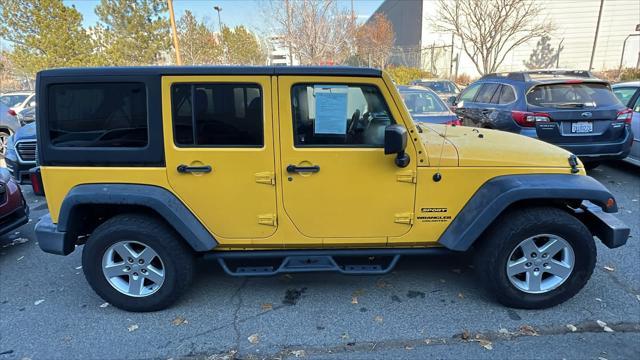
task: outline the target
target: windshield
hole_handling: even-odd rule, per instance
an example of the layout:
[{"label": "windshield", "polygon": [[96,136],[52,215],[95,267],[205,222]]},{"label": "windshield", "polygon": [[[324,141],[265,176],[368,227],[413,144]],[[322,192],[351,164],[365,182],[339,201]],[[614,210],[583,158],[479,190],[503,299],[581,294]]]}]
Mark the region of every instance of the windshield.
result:
[{"label": "windshield", "polygon": [[452,82],[448,81],[432,81],[430,82],[420,82],[419,86],[420,85],[427,87],[439,93],[458,93],[458,89],[457,88]]},{"label": "windshield", "polygon": [[0,101],[4,104],[9,107],[13,107],[19,105],[25,101],[28,95],[24,94],[25,95],[5,95],[0,97]]},{"label": "windshield", "polygon": [[401,92],[401,95],[409,112],[414,115],[438,112],[447,112],[448,109],[444,103],[434,94],[428,91],[423,91],[415,90],[417,91]]},{"label": "windshield", "polygon": [[611,106],[619,103],[619,101],[614,95],[610,88],[605,83],[563,83],[559,84],[540,85],[533,88],[527,93],[527,102],[532,105],[544,107],[563,108],[575,108],[592,107]]}]

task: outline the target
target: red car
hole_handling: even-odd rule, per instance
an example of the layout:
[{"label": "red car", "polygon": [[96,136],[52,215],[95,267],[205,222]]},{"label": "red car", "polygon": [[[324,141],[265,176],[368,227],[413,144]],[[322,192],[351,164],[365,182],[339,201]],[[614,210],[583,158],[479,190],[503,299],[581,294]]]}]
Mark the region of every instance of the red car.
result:
[{"label": "red car", "polygon": [[10,174],[5,168],[0,168],[0,235],[6,234],[6,233],[27,223],[29,219],[29,208],[24,198],[19,186]]}]

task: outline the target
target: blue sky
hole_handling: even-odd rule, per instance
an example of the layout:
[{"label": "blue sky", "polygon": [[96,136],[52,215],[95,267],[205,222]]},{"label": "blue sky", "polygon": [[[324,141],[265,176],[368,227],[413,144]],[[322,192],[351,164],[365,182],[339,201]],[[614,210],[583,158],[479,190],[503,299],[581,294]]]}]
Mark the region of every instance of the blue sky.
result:
[{"label": "blue sky", "polygon": [[[213,8],[216,5],[222,7],[221,16],[222,23],[229,26],[244,25],[254,31],[259,31],[268,28],[267,24],[268,12],[269,1],[261,0],[174,0],[174,10],[176,13],[176,17],[180,17],[185,10],[189,10],[195,14],[195,16],[206,21],[217,30],[217,14]],[[95,24],[97,20],[94,9],[100,2],[100,0],[64,0],[65,5],[74,5],[77,10],[82,13],[85,27],[91,26]],[[360,22],[364,21],[376,10],[383,0],[353,0],[354,11]],[[351,5],[351,0],[338,0],[339,6],[346,9],[350,9]]]}]

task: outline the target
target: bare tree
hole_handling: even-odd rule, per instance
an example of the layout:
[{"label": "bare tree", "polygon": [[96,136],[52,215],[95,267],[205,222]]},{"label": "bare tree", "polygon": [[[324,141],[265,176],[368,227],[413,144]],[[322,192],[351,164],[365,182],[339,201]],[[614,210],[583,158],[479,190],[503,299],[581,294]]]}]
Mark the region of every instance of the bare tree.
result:
[{"label": "bare tree", "polygon": [[392,50],[395,39],[395,35],[392,24],[384,14],[375,14],[371,20],[358,28],[356,34],[356,41],[358,56],[366,63],[370,66],[382,68],[386,67],[388,61]]},{"label": "bare tree", "polygon": [[437,0],[437,15],[432,21],[438,31],[452,33],[461,39],[464,51],[472,60],[480,74],[494,73],[500,66],[509,52],[515,48],[531,40],[545,35],[553,30],[553,24],[545,19],[540,19],[542,8],[537,0]]},{"label": "bare tree", "polygon": [[275,30],[289,48],[293,55],[299,59],[301,63],[307,65],[325,63],[341,63],[348,56],[352,49],[354,25],[355,19],[350,12],[339,9],[336,0],[288,0],[282,1],[276,0],[271,2],[271,15],[275,26]]}]

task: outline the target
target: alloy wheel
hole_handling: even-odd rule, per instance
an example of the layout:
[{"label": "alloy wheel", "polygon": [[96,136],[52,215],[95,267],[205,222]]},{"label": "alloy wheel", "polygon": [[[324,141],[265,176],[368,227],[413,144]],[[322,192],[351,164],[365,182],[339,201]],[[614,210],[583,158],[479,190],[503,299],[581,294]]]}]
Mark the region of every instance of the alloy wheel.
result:
[{"label": "alloy wheel", "polygon": [[165,267],[163,262],[157,252],[147,245],[136,241],[122,241],[112,245],[105,251],[102,261],[102,270],[105,277],[111,286],[118,291],[126,295],[134,297],[145,297],[151,295],[159,290],[164,282],[165,278]]}]

